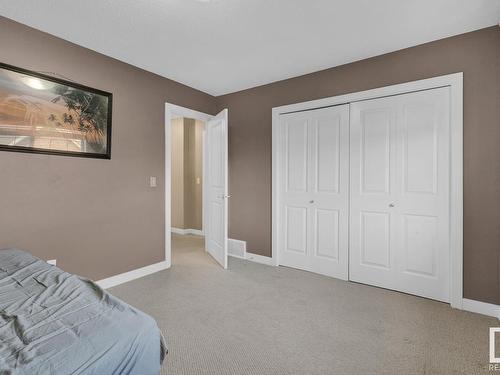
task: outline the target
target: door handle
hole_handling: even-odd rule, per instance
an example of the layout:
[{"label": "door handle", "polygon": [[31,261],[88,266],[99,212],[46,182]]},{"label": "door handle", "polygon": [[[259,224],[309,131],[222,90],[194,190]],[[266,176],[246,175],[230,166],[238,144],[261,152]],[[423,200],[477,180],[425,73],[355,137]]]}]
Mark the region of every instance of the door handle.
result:
[{"label": "door handle", "polygon": [[394,203],[390,203],[389,206],[390,207],[392,208],[396,206],[395,205]]},{"label": "door handle", "polygon": [[310,200],[309,203],[312,204],[314,203],[314,200]]},{"label": "door handle", "polygon": [[227,199],[231,197],[231,195],[222,195],[218,197],[221,199]]}]

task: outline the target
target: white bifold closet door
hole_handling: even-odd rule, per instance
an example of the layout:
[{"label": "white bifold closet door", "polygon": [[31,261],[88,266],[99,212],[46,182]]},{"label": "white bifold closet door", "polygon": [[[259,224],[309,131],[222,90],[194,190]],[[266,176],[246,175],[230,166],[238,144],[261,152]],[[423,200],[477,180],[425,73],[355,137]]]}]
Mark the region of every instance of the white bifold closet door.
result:
[{"label": "white bifold closet door", "polygon": [[278,171],[280,191],[279,216],[280,228],[278,232],[279,260],[281,265],[293,267],[347,280],[348,262],[349,153],[349,105],[327,108],[281,115],[279,128],[280,152]]},{"label": "white bifold closet door", "polygon": [[350,159],[351,168],[350,247],[349,278],[354,281],[382,287],[447,302],[449,301],[449,193],[450,131],[449,108],[449,88],[435,89],[384,98],[353,103],[350,107]]}]

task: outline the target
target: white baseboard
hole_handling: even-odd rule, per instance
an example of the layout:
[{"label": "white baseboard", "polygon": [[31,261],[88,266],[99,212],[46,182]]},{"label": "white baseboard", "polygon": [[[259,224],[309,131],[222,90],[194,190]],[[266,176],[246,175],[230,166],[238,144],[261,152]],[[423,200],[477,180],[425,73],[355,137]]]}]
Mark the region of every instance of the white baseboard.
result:
[{"label": "white baseboard", "polygon": [[193,229],[186,229],[176,228],[172,227],[171,230],[172,233],[174,233],[182,235],[194,235],[203,236],[203,232],[201,230]]},{"label": "white baseboard", "polygon": [[246,241],[237,240],[233,239],[228,239],[228,255],[234,257],[242,259],[246,259]]},{"label": "white baseboard", "polygon": [[492,304],[464,298],[463,301],[462,309],[466,311],[477,313],[493,317],[500,319],[500,306],[498,305]]},{"label": "white baseboard", "polygon": [[246,253],[246,259],[254,262],[271,266],[274,266],[274,262],[272,258],[271,257],[263,256],[251,253]]},{"label": "white baseboard", "polygon": [[245,260],[247,259],[238,255],[228,253],[228,256],[231,257],[239,259]]},{"label": "white baseboard", "polygon": [[106,289],[116,286],[120,284],[134,280],[169,268],[168,264],[165,260],[161,262],[157,263],[137,269],[120,274],[104,279],[98,281],[95,283],[101,287],[101,288]]},{"label": "white baseboard", "polygon": [[233,239],[228,239],[228,256],[251,261],[262,264],[267,265],[274,266],[274,262],[272,258],[251,253],[248,253],[246,249],[246,241],[244,241]]}]

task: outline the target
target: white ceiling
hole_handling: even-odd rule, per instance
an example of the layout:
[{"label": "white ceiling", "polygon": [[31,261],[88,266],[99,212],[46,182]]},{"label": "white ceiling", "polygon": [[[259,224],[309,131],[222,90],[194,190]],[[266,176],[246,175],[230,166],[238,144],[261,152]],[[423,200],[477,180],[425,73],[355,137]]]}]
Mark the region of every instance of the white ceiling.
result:
[{"label": "white ceiling", "polygon": [[107,55],[214,95],[220,95],[300,75],[493,25],[500,21],[500,0],[210,0],[0,0],[0,14],[7,17]]}]

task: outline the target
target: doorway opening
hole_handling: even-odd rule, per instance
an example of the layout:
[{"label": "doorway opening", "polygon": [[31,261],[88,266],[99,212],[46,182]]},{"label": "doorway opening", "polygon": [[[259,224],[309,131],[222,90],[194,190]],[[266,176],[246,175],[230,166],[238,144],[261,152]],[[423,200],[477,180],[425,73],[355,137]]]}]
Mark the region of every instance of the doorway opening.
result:
[{"label": "doorway opening", "polygon": [[210,261],[209,257],[205,251],[205,240],[203,228],[203,189],[204,141],[205,121],[184,117],[171,118],[171,230],[172,240],[171,245],[173,252],[173,261],[174,265],[195,263],[202,261]]},{"label": "doorway opening", "polygon": [[214,116],[175,105],[166,103],[165,136],[165,259],[169,267],[172,265],[172,249],[175,248],[176,252],[205,250],[220,266],[227,269],[228,227],[228,165],[227,138],[228,132],[227,109]]},{"label": "doorway opening", "polygon": [[203,134],[205,126],[205,122],[199,120],[183,117],[172,118],[171,125],[172,139],[171,184],[171,229],[172,233],[182,235],[194,235],[203,236]]}]

